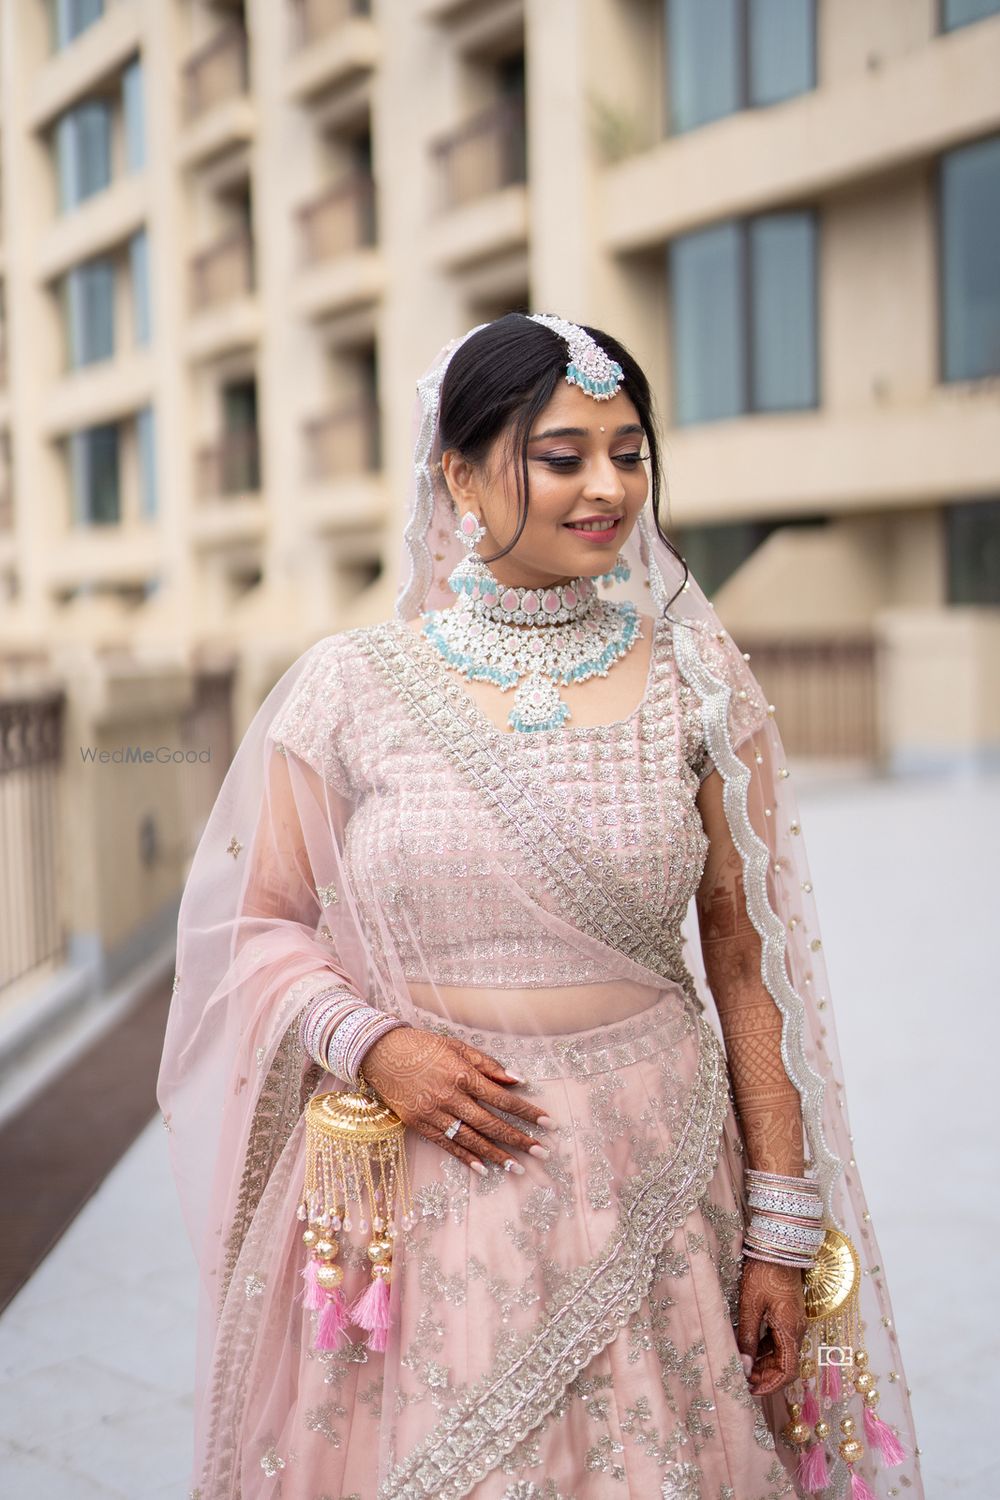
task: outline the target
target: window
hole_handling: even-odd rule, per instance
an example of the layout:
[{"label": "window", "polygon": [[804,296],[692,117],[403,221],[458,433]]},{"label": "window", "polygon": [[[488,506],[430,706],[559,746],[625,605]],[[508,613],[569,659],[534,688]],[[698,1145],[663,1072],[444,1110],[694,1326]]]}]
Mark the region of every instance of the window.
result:
[{"label": "window", "polygon": [[103,0],[49,0],[50,22],[54,50],[61,50],[101,17],[104,11]]},{"label": "window", "polygon": [[74,267],[67,274],[64,281],[64,311],[68,367],[74,369],[113,357],[115,350],[114,321],[115,280],[113,262],[102,257]]},{"label": "window", "polygon": [[255,379],[230,382],[222,388],[223,429],[221,493],[228,494],[259,490],[260,484],[259,444],[257,420],[257,391]]},{"label": "window", "polygon": [[941,159],[939,180],[942,324],[942,377],[945,381],[970,380],[1000,373],[1000,135],[948,153]]},{"label": "window", "polygon": [[811,211],[795,211],[730,221],[673,240],[667,250],[673,326],[674,420],[678,425],[727,418],[754,412],[812,408],[818,403],[816,306],[817,225]]},{"label": "window", "polygon": [[995,14],[1000,14],[1000,0],[940,0],[940,31],[945,32],[957,29]]},{"label": "window", "polygon": [[768,106],[816,87],[815,0],[665,0],[665,30],[670,100],[670,131],[679,134],[746,108]]},{"label": "window", "polygon": [[141,60],[137,57],[131,62],[122,75],[122,97],[126,163],[128,171],[133,172],[145,166],[145,117],[143,71]]},{"label": "window", "polygon": [[134,340],[137,345],[148,346],[151,336],[151,308],[149,288],[148,251],[148,233],[143,229],[134,234],[129,242],[130,275],[132,295]]},{"label": "window", "polygon": [[107,187],[111,179],[111,111],[107,101],[99,100],[84,103],[67,112],[57,121],[55,134],[59,185],[59,205],[62,212],[71,209],[95,193]]},{"label": "window", "polygon": [[953,503],[946,510],[946,541],[948,588],[948,603],[954,605],[1000,605],[1000,498]]},{"label": "window", "polygon": [[151,520],[157,516],[158,502],[156,475],[155,434],[155,415],[153,407],[145,407],[137,413],[136,421],[141,515]]},{"label": "window", "polygon": [[120,521],[119,456],[119,434],[116,424],[107,424],[86,429],[70,434],[69,451],[74,523],[78,525],[114,524]]}]

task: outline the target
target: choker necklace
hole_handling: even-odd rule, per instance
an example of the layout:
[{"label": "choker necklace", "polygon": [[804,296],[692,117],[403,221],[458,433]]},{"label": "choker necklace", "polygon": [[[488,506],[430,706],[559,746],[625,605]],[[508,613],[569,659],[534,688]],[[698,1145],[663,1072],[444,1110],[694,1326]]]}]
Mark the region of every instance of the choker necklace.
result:
[{"label": "choker necklace", "polygon": [[464,593],[454,606],[429,612],[422,632],[450,665],[459,669],[468,680],[488,680],[504,690],[515,686],[514,705],[506,721],[515,731],[528,732],[559,728],[572,714],[557,688],[595,675],[606,676],[612,663],[627,653],[641,633],[636,605],[626,600],[613,602],[598,596],[593,578],[582,577],[552,589],[509,588],[475,599]]},{"label": "choker necklace", "polygon": [[505,624],[540,626],[562,624],[586,615],[597,596],[596,582],[592,577],[580,576],[564,584],[541,589],[525,586],[480,585],[479,592],[471,596],[473,611],[494,622]]}]

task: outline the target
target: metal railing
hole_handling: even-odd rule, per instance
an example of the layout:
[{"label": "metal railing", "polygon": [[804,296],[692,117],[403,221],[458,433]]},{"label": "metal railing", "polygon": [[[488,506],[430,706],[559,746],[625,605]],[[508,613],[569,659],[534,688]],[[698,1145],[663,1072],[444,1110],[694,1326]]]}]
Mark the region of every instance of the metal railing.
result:
[{"label": "metal railing", "polygon": [[61,896],[58,866],[59,794],[65,697],[58,691],[31,697],[0,698],[0,914],[0,991],[44,962],[59,958],[65,950],[65,929],[60,913]]},{"label": "metal railing", "polygon": [[526,179],[525,103],[523,95],[517,94],[502,99],[464,123],[461,127],[438,139],[431,148],[439,175],[442,208],[450,208]]},{"label": "metal railing", "polygon": [[230,301],[252,290],[254,283],[253,248],[252,237],[247,229],[240,226],[192,257],[190,263],[190,289],[192,310],[196,311]]},{"label": "metal railing", "polygon": [[185,120],[190,123],[218,103],[247,93],[249,79],[247,34],[241,26],[229,23],[182,64],[183,107]]},{"label": "metal railing", "polygon": [[381,464],[379,412],[376,403],[363,399],[340,406],[303,423],[306,464],[306,479],[313,482],[355,474],[378,471]]},{"label": "metal railing", "polygon": [[297,211],[303,260],[307,265],[329,260],[355,249],[375,244],[375,205],[374,182],[370,174],[355,172],[333,184],[314,199],[300,206]]},{"label": "metal railing", "polygon": [[840,759],[877,759],[879,752],[876,665],[876,642],[869,637],[787,642],[740,640],[741,648],[750,653],[750,664],[769,700],[776,706],[776,718],[784,746],[790,755]]},{"label": "metal railing", "polygon": [[195,491],[198,499],[203,501],[224,496],[258,492],[260,487],[260,456],[259,433],[254,429],[227,433],[216,442],[201,446],[195,453]]},{"label": "metal railing", "polygon": [[370,0],[292,0],[292,33],[293,47],[297,49],[328,34],[351,17],[371,14]]}]

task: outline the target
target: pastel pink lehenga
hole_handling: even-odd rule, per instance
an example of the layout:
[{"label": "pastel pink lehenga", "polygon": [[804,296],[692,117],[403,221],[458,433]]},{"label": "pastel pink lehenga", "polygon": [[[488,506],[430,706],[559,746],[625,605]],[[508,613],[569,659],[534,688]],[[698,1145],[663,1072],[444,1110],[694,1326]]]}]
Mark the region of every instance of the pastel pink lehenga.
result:
[{"label": "pastel pink lehenga", "polygon": [[[394,619],[319,640],[278,681],[247,730],[200,841],[181,903],[175,988],[158,1087],[177,1183],[201,1273],[193,1493],[200,1500],[411,1500],[470,1495],[479,1500],[750,1500],[799,1495],[795,1451],[782,1436],[792,1392],[752,1398],[734,1335],[744,1218],[743,1149],[714,1008],[689,920],[708,845],[694,799],[702,777],[717,769],[725,782],[727,816],[743,860],[748,919],[762,935],[762,977],[784,1017],[783,1064],[801,1092],[809,1162],[823,1190],[826,1214],[860,1249],[866,1346],[883,1394],[879,1411],[907,1449],[904,1464],[888,1470],[868,1451],[856,1470],[876,1496],[922,1496],[912,1420],[881,1259],[853,1157],[811,881],[776,720],[747,664],[694,582],[666,609],[672,566],[645,513],[626,551],[655,624],[645,695],[620,722],[516,735],[495,727],[407,618],[447,599],[445,579],[457,553],[440,493],[414,504],[405,543],[410,565]],[[493,1166],[483,1178],[411,1129],[406,1144],[418,1223],[395,1239],[388,1347],[373,1351],[359,1328],[334,1352],[311,1347],[316,1314],[302,1307],[304,1106],[314,1091],[341,1087],[301,1050],[298,1017],[331,976],[408,1022],[468,1040],[526,1079],[518,1089],[553,1116],[546,1162],[521,1153],[522,1177]],[[366,1235],[340,1235],[348,1301],[369,1282]],[[832,1431],[826,1500],[850,1493],[835,1443],[847,1398],[823,1403]]]}]

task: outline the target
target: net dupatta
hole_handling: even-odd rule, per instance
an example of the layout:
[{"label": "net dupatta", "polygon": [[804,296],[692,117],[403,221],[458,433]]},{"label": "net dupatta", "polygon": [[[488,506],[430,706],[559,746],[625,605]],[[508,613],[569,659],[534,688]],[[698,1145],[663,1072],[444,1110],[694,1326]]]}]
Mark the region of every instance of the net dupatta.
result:
[{"label": "net dupatta", "polygon": [[[323,1434],[347,1412],[337,1436],[347,1448],[354,1409],[371,1439],[363,1480],[342,1476],[345,1494],[378,1478],[386,1497],[411,1492],[389,1476],[412,1440],[407,1421],[433,1416],[443,1397],[414,1391],[426,1363],[392,1341],[385,1353],[385,1384],[366,1383],[365,1351],[320,1361],[309,1347],[301,1281],[304,1256],[296,1210],[302,1190],[307,1102],[318,1092],[342,1087],[303,1051],[299,1019],[322,989],[336,984],[416,1025],[427,1024],[407,981],[415,974],[431,981],[447,941],[461,954],[463,931],[478,920],[478,891],[502,889],[519,929],[533,923],[568,961],[656,993],[677,969],[677,953],[659,948],[660,931],[607,868],[602,889],[584,837],[573,848],[537,781],[514,786],[457,683],[451,696],[416,669],[417,652],[400,650],[397,623],[453,602],[447,577],[464,551],[454,533],[457,518],[438,467],[437,395],[455,342],[440,353],[417,387],[412,484],[401,548],[396,620],[316,641],[274,684],[240,742],[192,860],[178,915],[176,978],[156,1089],[182,1209],[200,1270],[195,1387],[195,1492],[201,1500],[232,1500],[260,1492],[261,1475],[278,1478],[288,1497],[333,1490],[337,1446]],[[672,622],[674,660],[703,711],[706,754],[726,781],[725,811],[744,864],[749,913],[764,942],[763,979],[783,1015],[784,1066],[801,1094],[809,1152],[822,1183],[827,1215],[857,1245],[865,1270],[861,1302],[872,1366],[883,1381],[882,1414],[913,1453],[913,1431],[878,1248],[853,1159],[830,999],[797,810],[778,729],[749,667],[693,579],[678,593],[683,570],[656,532],[648,504],[622,550],[632,575],[607,591]],[[456,918],[423,939],[395,899],[401,859],[431,851]],[[469,1170],[426,1141],[413,1157],[435,1180],[424,1183],[430,1233],[445,1192],[485,1214],[497,1184],[468,1187]],[[695,1176],[709,1172],[726,1086],[711,1096],[713,1051],[687,1048],[681,1106],[705,1096],[704,1142]],[[355,796],[358,786],[410,786],[423,775],[423,797],[391,805],[411,822],[402,834],[384,812],[391,796]],[[404,1288],[393,1279],[391,1313],[397,1330],[435,1290],[415,1276]],[[865,1476],[880,1497],[904,1481],[921,1493],[911,1458],[903,1468]],[[563,1388],[543,1372],[533,1416],[537,1424]],[[344,1236],[344,1263],[357,1280],[365,1271],[365,1249]],[[711,1010],[714,1002],[702,974],[674,980]],[[782,1397],[762,1403],[775,1433],[788,1417]],[[544,1008],[538,1006],[537,1053],[550,1055]],[[451,1431],[427,1434],[451,1453],[466,1439]],[[465,877],[471,848],[482,863],[478,885]],[[438,1241],[440,1254],[461,1252],[464,1234]],[[614,1310],[620,1324],[638,1304],[621,1295]],[[662,1221],[679,1209],[660,1182]],[[410,1337],[430,1337],[431,1311]],[[844,1489],[835,1468],[830,1498]],[[506,1065],[501,1037],[493,1054]]]},{"label": "net dupatta", "polygon": [[[673,660],[700,704],[707,764],[723,777],[725,818],[742,863],[747,912],[762,942],[761,978],[782,1016],[782,1062],[800,1096],[808,1171],[821,1188],[825,1226],[841,1231],[856,1248],[863,1269],[859,1305],[864,1344],[880,1389],[879,1417],[896,1431],[907,1453],[904,1465],[885,1469],[870,1448],[852,1470],[877,1495],[922,1494],[914,1425],[882,1258],[855,1159],[831,993],[797,797],[775,713],[751,668],[695,578],[688,574],[657,532],[650,498],[620,552],[630,568],[629,580],[600,586],[606,598],[630,598],[644,611],[673,622]],[[446,580],[465,550],[455,534],[456,513],[440,467],[441,445],[437,416],[442,381],[460,338],[445,346],[418,382],[414,421],[414,468],[409,509],[401,549],[395,615],[404,620],[455,602]],[[852,1474],[836,1451],[841,1418],[851,1415],[862,1437],[860,1402],[845,1398],[825,1414],[832,1426],[830,1484],[822,1496],[847,1494]],[[714,1016],[716,1008],[699,958],[689,963],[693,985]],[[776,1434],[788,1418],[784,1393],[762,1399]],[[692,903],[684,930],[698,931]]]}]

